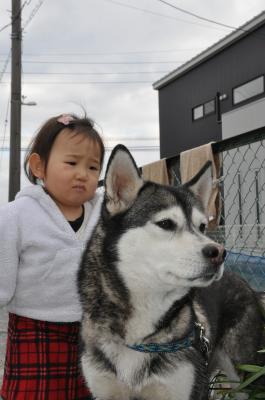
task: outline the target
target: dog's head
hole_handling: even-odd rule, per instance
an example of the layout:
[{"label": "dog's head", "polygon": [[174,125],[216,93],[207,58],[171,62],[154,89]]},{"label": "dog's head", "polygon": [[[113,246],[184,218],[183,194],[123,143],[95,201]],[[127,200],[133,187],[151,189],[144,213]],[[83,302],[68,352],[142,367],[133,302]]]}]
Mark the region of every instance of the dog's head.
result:
[{"label": "dog's head", "polygon": [[103,218],[109,231],[107,235],[112,235],[117,256],[119,270],[126,281],[130,279],[130,284],[147,287],[151,281],[158,287],[165,285],[170,288],[177,286],[188,287],[207,286],[222,276],[225,251],[223,247],[206,237],[207,218],[205,212],[212,189],[211,162],[207,163],[191,181],[178,187],[163,186],[150,182],[145,182],[141,177],[134,160],[126,147],[118,144],[113,151],[110,157],[105,178],[105,198],[103,206]]}]

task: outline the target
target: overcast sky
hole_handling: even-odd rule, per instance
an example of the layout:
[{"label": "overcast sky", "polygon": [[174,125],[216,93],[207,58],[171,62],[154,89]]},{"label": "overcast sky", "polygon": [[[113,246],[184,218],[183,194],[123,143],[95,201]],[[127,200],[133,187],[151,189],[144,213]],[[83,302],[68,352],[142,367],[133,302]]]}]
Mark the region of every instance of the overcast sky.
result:
[{"label": "overcast sky", "polygon": [[[22,106],[22,143],[25,147],[29,140],[43,122],[53,115],[69,112],[82,113],[83,106],[89,115],[96,121],[108,147],[112,147],[116,142],[121,142],[131,148],[140,166],[159,158],[159,148],[158,93],[151,88],[153,83],[231,32],[232,30],[177,10],[159,0],[22,0],[23,49],[23,77],[22,94],[26,96],[25,101],[36,101],[36,106]],[[8,153],[1,148],[9,146],[9,122],[8,105],[10,98],[10,58],[6,68],[6,63],[11,46],[10,37],[11,27],[1,30],[4,26],[10,23],[11,9],[11,0],[0,0],[0,7],[0,203],[7,202],[8,162]],[[167,2],[202,17],[236,28],[254,17],[265,9],[265,0],[168,0]],[[23,186],[26,180],[22,179]]]}]

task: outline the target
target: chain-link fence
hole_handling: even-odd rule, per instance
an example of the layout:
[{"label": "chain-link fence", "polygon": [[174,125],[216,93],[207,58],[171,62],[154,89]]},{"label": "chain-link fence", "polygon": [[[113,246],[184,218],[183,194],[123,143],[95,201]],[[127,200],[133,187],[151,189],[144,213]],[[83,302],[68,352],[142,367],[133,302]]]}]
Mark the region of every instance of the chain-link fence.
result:
[{"label": "chain-link fence", "polygon": [[[227,268],[239,273],[246,279],[255,290],[260,291],[265,291],[265,170],[265,128],[216,143],[212,144],[213,152],[219,154],[222,166],[221,170],[220,187],[222,208],[220,224],[217,228],[207,233],[216,241],[224,244],[228,252],[225,264]],[[179,164],[179,156],[169,160],[169,165],[177,183],[180,181]]]}]

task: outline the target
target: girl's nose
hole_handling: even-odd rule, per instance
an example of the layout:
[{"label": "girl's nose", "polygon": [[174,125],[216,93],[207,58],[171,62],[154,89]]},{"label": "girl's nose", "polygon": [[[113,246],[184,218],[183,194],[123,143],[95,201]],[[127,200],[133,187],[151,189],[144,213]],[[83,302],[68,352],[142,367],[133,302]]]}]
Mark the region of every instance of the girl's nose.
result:
[{"label": "girl's nose", "polygon": [[88,170],[85,168],[79,168],[77,171],[77,175],[76,173],[77,179],[86,180],[88,176]]}]

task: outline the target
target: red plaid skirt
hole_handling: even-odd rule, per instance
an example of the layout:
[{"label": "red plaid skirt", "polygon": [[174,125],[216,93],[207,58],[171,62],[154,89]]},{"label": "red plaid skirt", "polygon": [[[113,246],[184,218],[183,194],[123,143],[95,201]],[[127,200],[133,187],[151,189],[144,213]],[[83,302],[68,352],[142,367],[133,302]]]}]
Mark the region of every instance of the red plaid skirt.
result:
[{"label": "red plaid skirt", "polygon": [[54,323],[27,318],[18,316],[10,313],[9,317],[8,334],[5,367],[1,395],[4,400],[92,400],[93,398],[88,390],[80,373],[78,359],[78,346],[79,328],[80,324],[78,322],[68,323]]}]

